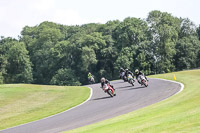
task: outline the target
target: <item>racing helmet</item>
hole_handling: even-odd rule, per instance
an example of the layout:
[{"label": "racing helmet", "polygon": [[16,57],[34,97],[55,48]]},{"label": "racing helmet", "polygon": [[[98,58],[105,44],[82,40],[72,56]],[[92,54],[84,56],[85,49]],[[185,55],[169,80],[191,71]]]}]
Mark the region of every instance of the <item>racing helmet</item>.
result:
[{"label": "racing helmet", "polygon": [[138,68],[137,70],[136,68],[135,73],[138,74],[139,72]]},{"label": "racing helmet", "polygon": [[101,79],[101,82],[105,82],[105,78],[103,76]]}]

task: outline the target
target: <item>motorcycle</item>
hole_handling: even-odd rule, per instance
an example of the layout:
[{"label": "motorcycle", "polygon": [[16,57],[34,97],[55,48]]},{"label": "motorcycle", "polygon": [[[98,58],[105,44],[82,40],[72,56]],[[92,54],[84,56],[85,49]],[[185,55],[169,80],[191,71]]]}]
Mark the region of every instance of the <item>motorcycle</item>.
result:
[{"label": "motorcycle", "polygon": [[123,79],[125,74],[125,72],[121,72],[120,74],[120,78]]},{"label": "motorcycle", "polygon": [[145,86],[146,88],[148,86],[148,82],[144,76],[143,75],[139,75],[138,79],[140,84]]},{"label": "motorcycle", "polygon": [[111,96],[111,97],[116,96],[115,92],[112,86],[108,84],[106,84],[103,86],[103,90]]},{"label": "motorcycle", "polygon": [[125,74],[123,77],[124,82],[127,82],[128,80],[128,78]]},{"label": "motorcycle", "polygon": [[95,82],[94,76],[93,75],[92,77],[88,79],[90,84],[96,83]]},{"label": "motorcycle", "polygon": [[121,72],[120,74],[120,78],[124,80],[124,82],[127,82],[128,80],[125,74],[125,72]]},{"label": "motorcycle", "polygon": [[131,85],[132,84],[133,87],[134,85],[134,83],[135,81],[132,75],[130,74],[128,74],[128,81]]}]

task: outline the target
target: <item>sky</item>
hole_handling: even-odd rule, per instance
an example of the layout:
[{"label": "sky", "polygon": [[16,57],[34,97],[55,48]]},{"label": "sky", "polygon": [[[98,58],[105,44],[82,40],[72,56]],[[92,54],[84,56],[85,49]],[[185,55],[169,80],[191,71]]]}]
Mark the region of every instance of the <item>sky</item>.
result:
[{"label": "sky", "polygon": [[143,19],[147,18],[149,12],[153,10],[158,10],[162,12],[166,12],[170,13],[174,16],[184,18],[189,18],[197,27],[200,23],[200,0],[0,0],[0,36],[18,38],[21,34],[23,27],[28,26],[35,26],[39,24],[44,21],[49,21],[65,25],[80,25],[90,23],[105,23],[111,20],[118,20],[122,21],[128,17],[134,17]]}]

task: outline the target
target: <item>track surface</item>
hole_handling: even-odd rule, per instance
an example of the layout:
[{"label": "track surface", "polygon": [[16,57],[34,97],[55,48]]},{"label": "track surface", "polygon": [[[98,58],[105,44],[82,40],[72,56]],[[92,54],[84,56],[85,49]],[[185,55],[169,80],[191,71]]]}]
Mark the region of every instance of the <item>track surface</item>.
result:
[{"label": "track surface", "polygon": [[115,81],[111,81],[111,83],[115,87],[117,96],[111,98],[108,94],[103,92],[100,88],[100,84],[87,85],[93,89],[93,94],[90,100],[84,104],[73,109],[48,118],[18,126],[0,131],[0,132],[5,133],[55,133],[63,131],[69,130],[94,123],[110,118],[139,109],[143,107],[147,106],[165,99],[173,95],[179,91],[181,87],[179,84],[167,81],[156,79],[150,79],[148,88],[143,87],[136,83],[134,87],[130,84],[121,80]]}]

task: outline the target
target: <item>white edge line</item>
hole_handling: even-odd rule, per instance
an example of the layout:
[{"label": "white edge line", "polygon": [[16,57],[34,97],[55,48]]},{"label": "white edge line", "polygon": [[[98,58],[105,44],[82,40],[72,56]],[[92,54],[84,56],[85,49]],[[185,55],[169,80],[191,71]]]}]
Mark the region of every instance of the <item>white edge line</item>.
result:
[{"label": "white edge line", "polygon": [[[54,115],[49,116],[41,119],[30,122],[23,124],[12,127],[6,129],[0,130],[0,131],[4,131],[10,129],[20,126],[35,122],[46,119],[50,118],[55,116],[66,112],[78,107],[82,105],[91,99],[91,98],[93,94],[93,89],[91,87],[87,87],[90,88],[90,95],[88,99],[82,103],[67,110]],[[179,82],[165,79],[157,78],[152,78],[154,79],[163,80],[171,82],[177,83],[181,85],[181,89],[173,95],[172,96],[176,95],[182,91],[183,91],[184,87],[184,84]],[[167,98],[162,100],[161,101],[165,100],[171,97],[171,96]]]},{"label": "white edge line", "polygon": [[[164,79],[158,78],[154,78],[152,79],[157,79],[167,81],[176,83],[181,85],[181,89],[173,95],[172,96],[176,95],[182,91],[183,91],[184,87],[184,84],[183,83],[171,80]],[[171,96],[167,98],[165,99],[167,99],[171,97]]]},{"label": "white edge line", "polygon": [[[163,81],[173,82],[179,84],[181,87],[179,91],[172,95],[159,101],[146,106],[135,110],[131,112],[133,112],[137,110],[141,110],[139,109],[145,108],[149,106],[153,105],[166,100],[170,98],[171,98],[171,97],[176,95],[182,91],[183,91],[184,87],[184,84],[183,83],[171,80],[164,79],[158,78],[150,78],[152,79],[165,80]],[[129,113],[130,113],[130,112],[129,111]],[[123,115],[123,114],[122,113],[122,115]]]},{"label": "white edge line", "polygon": [[63,113],[67,112],[80,106],[84,104],[90,100],[93,94],[93,89],[91,87],[87,87],[90,88],[90,94],[89,98],[85,101],[81,103],[80,104],[66,110],[57,114],[52,115],[41,119],[37,120],[22,124],[12,127],[1,130],[0,131],[0,132],[14,128],[24,125],[36,122],[42,120],[47,119],[53,117],[57,115],[59,115]]}]

